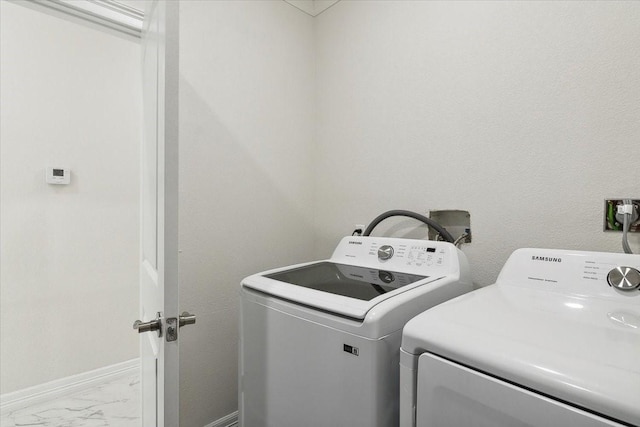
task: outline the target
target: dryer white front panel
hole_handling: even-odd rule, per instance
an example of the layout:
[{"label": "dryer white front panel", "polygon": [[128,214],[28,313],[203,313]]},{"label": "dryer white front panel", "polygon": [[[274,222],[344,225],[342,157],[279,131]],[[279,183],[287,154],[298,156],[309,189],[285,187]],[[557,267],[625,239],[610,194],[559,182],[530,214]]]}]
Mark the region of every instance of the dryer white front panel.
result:
[{"label": "dryer white front panel", "polygon": [[552,426],[581,427],[623,426],[625,425],[585,411],[454,363],[429,353],[425,353],[419,357],[418,370],[416,409],[416,426],[421,427],[547,427]]}]

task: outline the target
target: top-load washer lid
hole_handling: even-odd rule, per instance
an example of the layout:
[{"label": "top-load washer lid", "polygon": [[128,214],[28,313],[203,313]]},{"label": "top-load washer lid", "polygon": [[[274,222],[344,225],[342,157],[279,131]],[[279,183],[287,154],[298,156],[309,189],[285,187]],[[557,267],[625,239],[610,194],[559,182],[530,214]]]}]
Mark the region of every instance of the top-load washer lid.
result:
[{"label": "top-load washer lid", "polygon": [[[629,425],[640,426],[640,291],[632,286],[635,279],[633,269],[640,269],[640,255],[522,249],[514,252],[503,269],[496,284],[461,296],[437,306],[409,321],[403,331],[402,347],[405,352],[416,354],[429,352],[496,377]],[[627,290],[618,290],[608,283],[616,284],[616,274],[610,273],[621,266],[628,276]]]},{"label": "top-load washer lid", "polygon": [[377,304],[415,287],[442,280],[447,277],[456,280],[460,277],[460,261],[458,250],[451,243],[421,240],[373,237],[351,236],[342,240],[329,260],[302,264],[269,271],[251,276],[243,280],[242,286],[297,303],[356,319],[364,319],[367,313]]},{"label": "top-load washer lid", "polygon": [[329,293],[367,301],[386,293],[426,278],[425,276],[350,265],[339,264],[326,261],[316,263],[270,274],[265,274],[265,277],[294,285]]}]

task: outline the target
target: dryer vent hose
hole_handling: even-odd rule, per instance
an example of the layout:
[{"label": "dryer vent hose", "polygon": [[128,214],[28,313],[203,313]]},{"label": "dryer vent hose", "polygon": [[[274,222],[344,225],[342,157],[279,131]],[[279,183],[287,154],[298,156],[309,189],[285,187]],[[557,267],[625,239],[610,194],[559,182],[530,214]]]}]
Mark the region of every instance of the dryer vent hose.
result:
[{"label": "dryer vent hose", "polygon": [[450,243],[454,243],[455,240],[449,232],[442,226],[431,219],[415,212],[404,210],[391,210],[381,214],[377,217],[368,225],[363,234],[363,236],[369,236],[375,227],[384,220],[390,217],[399,216],[403,216],[412,218],[422,222],[437,231],[444,240]]}]

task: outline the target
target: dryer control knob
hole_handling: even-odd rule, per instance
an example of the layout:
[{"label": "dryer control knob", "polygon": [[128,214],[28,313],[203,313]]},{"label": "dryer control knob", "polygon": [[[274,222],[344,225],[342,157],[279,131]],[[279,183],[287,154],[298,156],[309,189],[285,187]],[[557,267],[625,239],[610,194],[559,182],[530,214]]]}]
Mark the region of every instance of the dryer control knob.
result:
[{"label": "dryer control knob", "polygon": [[381,260],[387,260],[391,258],[394,254],[394,250],[392,246],[388,245],[382,245],[378,250],[378,258]]},{"label": "dryer control knob", "polygon": [[610,286],[622,291],[632,291],[640,288],[640,272],[638,269],[630,267],[621,266],[613,269],[607,274],[607,280]]}]

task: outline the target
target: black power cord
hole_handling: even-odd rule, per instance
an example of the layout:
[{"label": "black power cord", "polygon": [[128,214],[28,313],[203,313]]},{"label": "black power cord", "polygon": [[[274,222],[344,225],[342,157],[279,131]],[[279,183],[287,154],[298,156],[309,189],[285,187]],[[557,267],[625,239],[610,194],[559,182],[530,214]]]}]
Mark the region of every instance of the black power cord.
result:
[{"label": "black power cord", "polygon": [[367,227],[362,235],[365,236],[369,236],[374,228],[381,222],[389,217],[398,216],[403,216],[412,218],[422,222],[437,231],[444,240],[450,243],[454,243],[455,240],[449,232],[439,224],[434,221],[433,220],[415,212],[404,210],[391,210],[386,212],[385,212],[374,219]]}]

